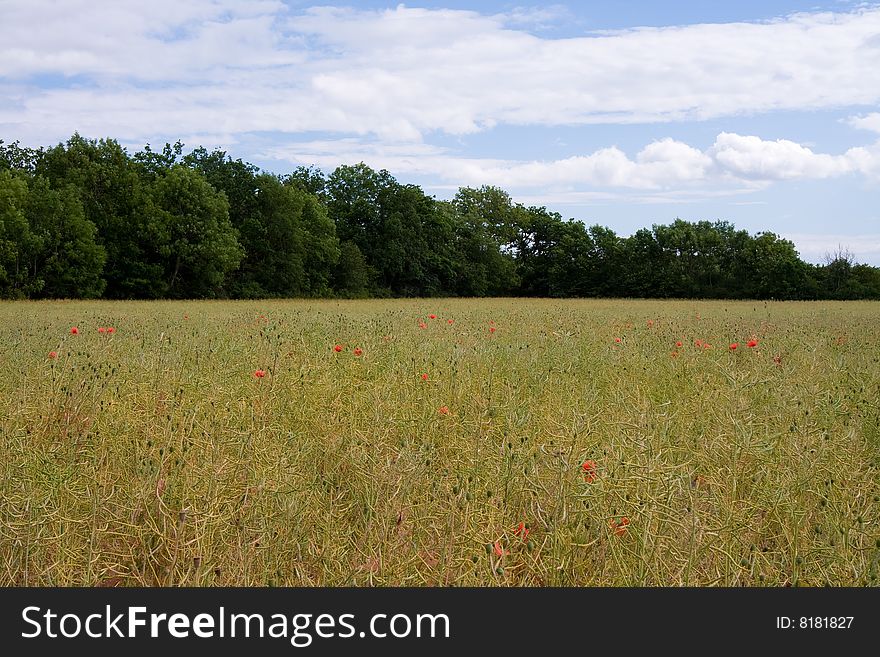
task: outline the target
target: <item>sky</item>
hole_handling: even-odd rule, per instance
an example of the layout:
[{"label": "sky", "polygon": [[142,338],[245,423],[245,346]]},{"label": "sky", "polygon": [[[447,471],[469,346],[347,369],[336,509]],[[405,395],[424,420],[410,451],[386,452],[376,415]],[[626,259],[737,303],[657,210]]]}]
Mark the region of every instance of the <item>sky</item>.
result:
[{"label": "sky", "polygon": [[612,1],[528,5],[508,2],[351,3],[334,5],[275,0],[0,0],[0,139],[29,146],[51,146],[77,133],[90,138],[114,137],[131,152],[180,140],[189,147],[217,148],[279,175],[308,164],[325,170],[362,161],[443,200],[463,186],[495,185],[526,205],[544,206],[566,218],[610,227],[621,235],[675,220],[725,220],[753,233],[768,231],[792,240],[804,260],[816,262],[845,249],[859,262],[880,266],[880,4],[837,0],[813,2],[739,0],[735,3]]}]

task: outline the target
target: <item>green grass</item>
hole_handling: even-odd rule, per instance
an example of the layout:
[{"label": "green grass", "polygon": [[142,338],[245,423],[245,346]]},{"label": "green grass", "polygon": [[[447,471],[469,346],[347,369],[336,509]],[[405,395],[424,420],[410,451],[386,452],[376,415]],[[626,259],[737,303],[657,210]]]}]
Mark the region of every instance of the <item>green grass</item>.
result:
[{"label": "green grass", "polygon": [[[878,585],[880,556],[880,303],[817,303],[494,300],[0,303],[0,585],[249,586],[275,585],[678,586]],[[581,466],[588,458],[596,462],[596,478],[588,483]],[[526,541],[516,531],[522,521],[530,530]],[[113,335],[97,333],[99,326],[117,327]],[[694,340],[709,341],[713,349],[696,348]]]}]

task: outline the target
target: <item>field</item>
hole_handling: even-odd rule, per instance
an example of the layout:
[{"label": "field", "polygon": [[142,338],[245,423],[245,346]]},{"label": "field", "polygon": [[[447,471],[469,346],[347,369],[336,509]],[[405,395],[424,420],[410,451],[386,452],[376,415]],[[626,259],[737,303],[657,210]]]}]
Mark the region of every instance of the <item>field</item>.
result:
[{"label": "field", "polygon": [[0,311],[0,585],[116,586],[447,586],[877,586],[880,560],[880,304],[668,301],[415,300],[411,301],[142,302],[6,302]]}]

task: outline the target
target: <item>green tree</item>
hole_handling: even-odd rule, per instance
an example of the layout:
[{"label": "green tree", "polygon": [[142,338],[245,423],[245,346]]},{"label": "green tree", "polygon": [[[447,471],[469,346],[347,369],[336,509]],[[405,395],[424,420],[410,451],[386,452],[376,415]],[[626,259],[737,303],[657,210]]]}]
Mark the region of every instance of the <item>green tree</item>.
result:
[{"label": "green tree", "polygon": [[31,295],[41,287],[42,283],[29,279],[28,262],[36,246],[35,239],[32,234],[25,213],[28,201],[29,193],[26,178],[7,170],[0,170],[0,298],[21,298]]},{"label": "green tree", "polygon": [[106,259],[105,249],[96,241],[97,233],[95,225],[86,218],[78,191],[74,186],[69,185],[60,190],[52,190],[47,180],[40,175],[33,179],[30,187],[26,212],[32,233],[39,248],[33,251],[30,264],[33,278],[44,282],[36,296],[55,298],[99,298],[105,289],[103,270]]},{"label": "green tree", "polygon": [[182,165],[175,165],[152,186],[151,193],[154,206],[154,217],[163,269],[163,286],[165,295],[178,298],[222,297],[224,280],[227,274],[237,268],[244,254],[228,216],[228,204],[224,195],[218,192],[198,173]]}]

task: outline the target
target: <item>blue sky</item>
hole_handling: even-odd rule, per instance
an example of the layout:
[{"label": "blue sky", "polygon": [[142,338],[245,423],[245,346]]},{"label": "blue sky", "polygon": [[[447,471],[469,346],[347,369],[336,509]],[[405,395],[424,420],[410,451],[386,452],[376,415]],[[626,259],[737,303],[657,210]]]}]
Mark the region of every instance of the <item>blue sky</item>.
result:
[{"label": "blue sky", "polygon": [[545,206],[568,218],[605,225],[622,234],[675,219],[724,219],[752,232],[768,230],[792,239],[803,257],[816,263],[842,246],[862,262],[880,264],[880,5],[860,2],[588,2],[535,5],[505,2],[354,3],[335,5],[273,0],[100,1],[7,0],[0,2],[0,138],[36,146],[58,143],[77,131],[88,137],[114,137],[131,150],[181,139],[188,146],[217,147],[278,174],[309,163],[328,171],[340,164],[362,161],[446,199],[460,186],[498,185],[522,203]]}]

